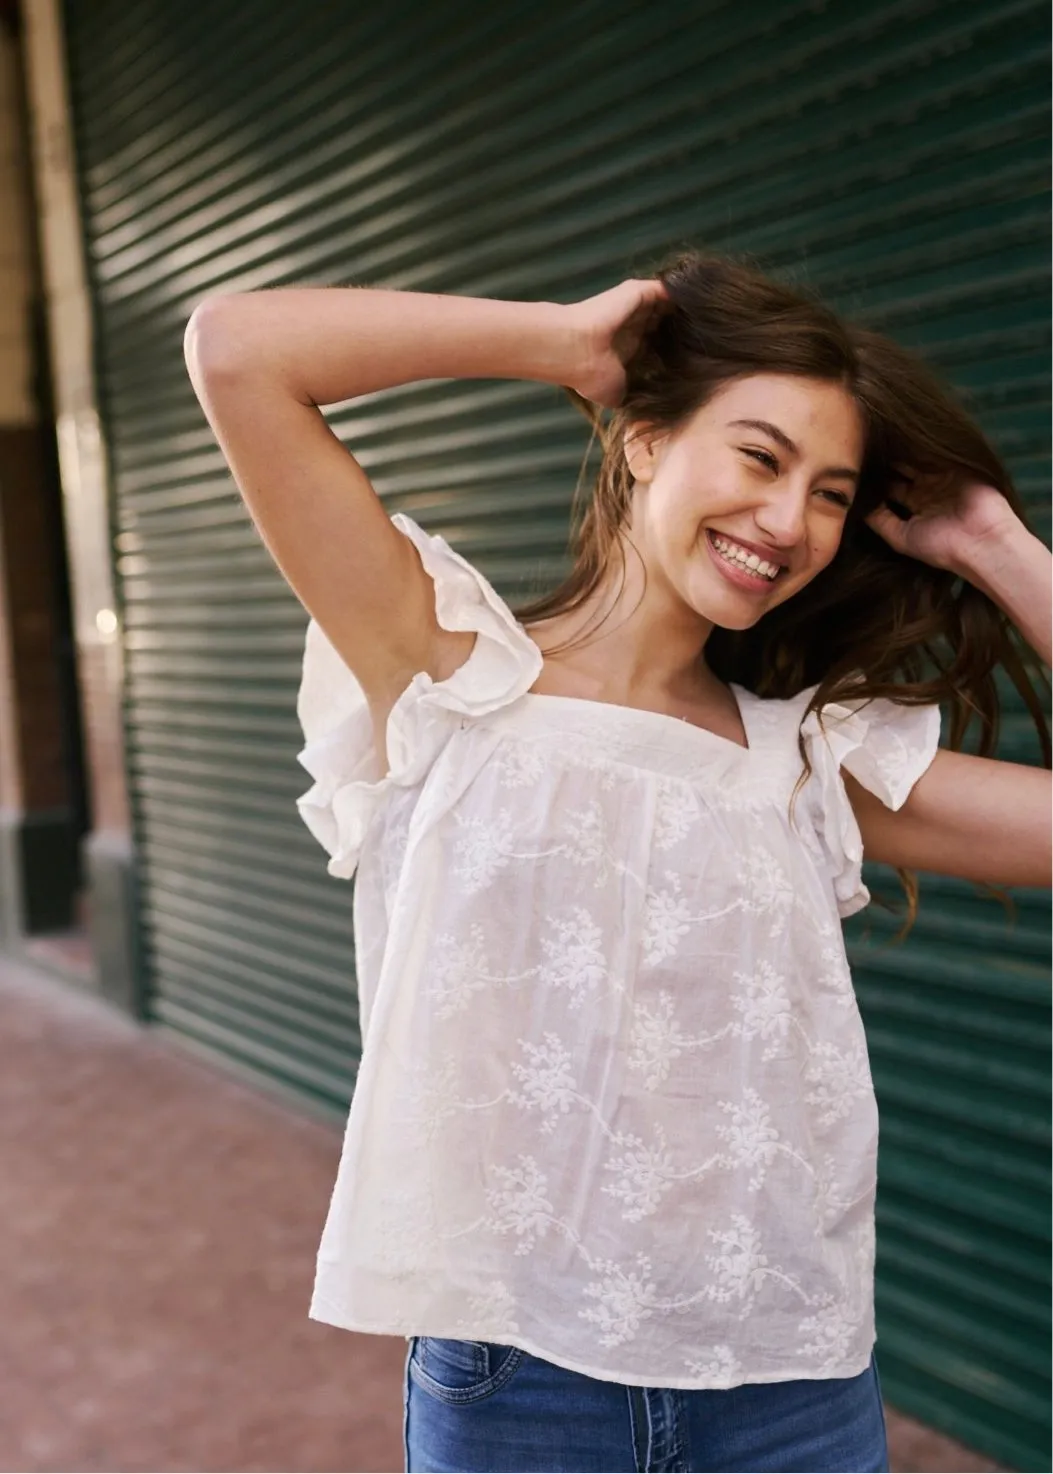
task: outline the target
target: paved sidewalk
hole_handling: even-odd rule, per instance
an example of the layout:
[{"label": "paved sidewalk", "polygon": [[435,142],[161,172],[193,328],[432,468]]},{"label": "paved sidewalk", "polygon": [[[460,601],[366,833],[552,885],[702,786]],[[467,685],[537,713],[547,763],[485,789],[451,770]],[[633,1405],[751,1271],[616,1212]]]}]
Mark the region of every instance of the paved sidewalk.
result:
[{"label": "paved sidewalk", "polygon": [[[339,1133],[228,1079],[71,989],[10,963],[0,962],[0,1469],[8,1471],[319,1471],[401,1471],[401,1378],[406,1345],[402,1339],[349,1334],[310,1322],[306,1317],[314,1255],[337,1163]],[[998,1466],[890,1412],[894,1471],[990,1471]]]}]

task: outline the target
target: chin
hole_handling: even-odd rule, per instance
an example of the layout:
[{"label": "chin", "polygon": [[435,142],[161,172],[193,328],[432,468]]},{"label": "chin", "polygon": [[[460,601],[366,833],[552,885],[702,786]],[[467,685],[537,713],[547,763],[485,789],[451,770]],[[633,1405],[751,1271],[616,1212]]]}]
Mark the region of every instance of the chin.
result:
[{"label": "chin", "polygon": [[704,586],[682,591],[684,602],[702,619],[714,627],[735,631],[745,631],[757,624],[763,616],[783,600],[759,601],[753,606],[752,599],[740,600],[735,597],[734,591],[713,590],[707,579]]}]

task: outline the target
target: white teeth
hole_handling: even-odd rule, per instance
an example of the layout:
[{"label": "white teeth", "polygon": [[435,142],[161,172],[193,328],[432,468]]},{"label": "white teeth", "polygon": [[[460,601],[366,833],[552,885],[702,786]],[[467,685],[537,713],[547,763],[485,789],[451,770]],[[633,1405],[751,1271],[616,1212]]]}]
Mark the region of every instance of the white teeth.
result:
[{"label": "white teeth", "polygon": [[752,572],[759,573],[773,581],[780,571],[778,566],[761,559],[756,554],[748,553],[744,549],[714,534],[712,540],[715,547],[725,559]]}]

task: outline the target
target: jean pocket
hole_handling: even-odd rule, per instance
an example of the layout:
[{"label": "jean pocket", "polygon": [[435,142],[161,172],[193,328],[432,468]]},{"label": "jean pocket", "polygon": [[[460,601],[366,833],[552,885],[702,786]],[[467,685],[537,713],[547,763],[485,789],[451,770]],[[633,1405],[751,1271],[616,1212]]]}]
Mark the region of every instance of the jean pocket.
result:
[{"label": "jean pocket", "polygon": [[409,1358],[409,1373],[417,1385],[441,1401],[460,1404],[478,1400],[494,1393],[509,1381],[525,1354],[517,1348],[494,1343],[419,1336],[414,1339]]}]

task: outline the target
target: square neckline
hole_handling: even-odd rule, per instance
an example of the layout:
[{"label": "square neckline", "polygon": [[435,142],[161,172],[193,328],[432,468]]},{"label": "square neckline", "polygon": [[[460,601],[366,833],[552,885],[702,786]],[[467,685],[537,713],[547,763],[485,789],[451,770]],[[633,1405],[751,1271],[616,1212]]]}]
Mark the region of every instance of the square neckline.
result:
[{"label": "square neckline", "polygon": [[747,714],[750,708],[751,693],[736,683],[728,682],[728,688],[732,694],[746,739],[745,744],[724,736],[685,718],[649,709],[591,698],[527,691],[522,699],[530,703],[549,703],[577,709],[592,708],[622,714],[631,714],[631,719],[654,723],[656,731],[696,734],[703,743],[713,743],[748,757],[756,751],[756,735]]}]

